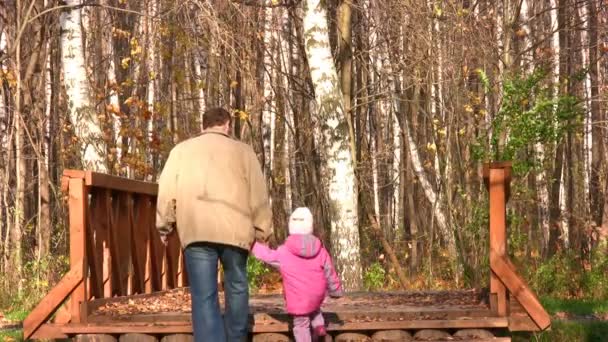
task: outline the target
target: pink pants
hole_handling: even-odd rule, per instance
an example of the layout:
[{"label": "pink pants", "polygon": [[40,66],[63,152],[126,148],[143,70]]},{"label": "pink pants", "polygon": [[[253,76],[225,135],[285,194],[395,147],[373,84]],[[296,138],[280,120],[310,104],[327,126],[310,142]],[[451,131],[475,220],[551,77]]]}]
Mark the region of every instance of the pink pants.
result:
[{"label": "pink pants", "polygon": [[[318,310],[308,315],[293,316],[293,331],[294,337],[296,342],[308,342],[312,341],[312,337],[316,339],[321,336],[325,336],[326,332],[324,319],[321,311]],[[313,335],[311,337],[311,326],[313,331]]]}]

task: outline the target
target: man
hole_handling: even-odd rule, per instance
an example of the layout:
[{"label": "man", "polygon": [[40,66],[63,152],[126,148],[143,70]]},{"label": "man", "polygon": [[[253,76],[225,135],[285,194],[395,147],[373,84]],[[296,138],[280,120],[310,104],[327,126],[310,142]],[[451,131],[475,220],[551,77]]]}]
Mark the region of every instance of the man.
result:
[{"label": "man", "polygon": [[[223,108],[212,108],[205,112],[203,119],[203,134],[180,143],[172,149],[159,180],[156,225],[164,242],[175,226],[183,248],[192,297],[192,321],[195,342],[246,341],[248,334],[248,284],[246,266],[249,250],[255,239],[266,241],[272,230],[272,216],[266,186],[259,162],[251,147],[230,137],[231,115]],[[218,259],[221,263],[224,271],[225,311],[223,319],[219,308],[217,281]]]}]

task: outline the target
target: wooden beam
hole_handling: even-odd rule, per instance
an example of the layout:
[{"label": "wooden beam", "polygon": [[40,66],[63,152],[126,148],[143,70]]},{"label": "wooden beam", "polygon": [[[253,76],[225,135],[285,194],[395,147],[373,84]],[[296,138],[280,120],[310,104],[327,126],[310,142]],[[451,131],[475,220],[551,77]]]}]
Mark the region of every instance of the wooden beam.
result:
[{"label": "wooden beam", "polygon": [[78,263],[74,264],[70,270],[60,281],[42,300],[32,311],[26,318],[23,323],[24,340],[30,338],[42,324],[46,322],[52,314],[62,303],[77,287],[83,283],[83,262],[81,259]]},{"label": "wooden beam", "polygon": [[63,176],[69,178],[76,178],[85,179],[86,177],[86,171],[81,170],[67,169],[63,171]]},{"label": "wooden beam", "polygon": [[[489,190],[490,249],[494,250],[499,256],[505,256],[507,248],[506,241],[506,204],[505,181],[505,170],[501,168],[490,168],[488,172]],[[505,286],[500,282],[495,274],[491,272],[490,287],[490,293],[495,295],[495,300],[490,301],[492,305],[496,305],[492,308],[500,316],[507,316],[507,310],[508,306]]]},{"label": "wooden beam", "polygon": [[[332,331],[357,330],[381,330],[404,329],[453,329],[476,328],[504,328],[508,327],[508,319],[503,317],[492,317],[488,318],[448,320],[415,320],[393,321],[365,322],[341,323],[329,323],[328,330]],[[121,323],[91,324],[71,324],[61,327],[61,331],[66,334],[111,334],[134,333],[162,334],[179,333],[192,333],[192,326],[190,322],[180,322],[167,322],[155,324]],[[275,332],[286,332],[290,330],[289,323],[281,324],[263,324],[250,326],[250,331],[254,333]]]},{"label": "wooden beam", "polygon": [[86,171],[85,177],[86,181],[86,185],[91,186],[139,194],[144,194],[154,196],[156,196],[158,191],[158,184],[150,182],[140,181],[122,177],[114,176],[106,174],[88,171]]},{"label": "wooden beam", "polygon": [[490,250],[491,269],[497,275],[504,285],[508,288],[511,295],[517,298],[519,302],[525,309],[540,330],[544,330],[551,325],[550,317],[532,291],[525,282],[519,275],[514,268],[511,263],[507,261],[505,257],[500,256],[496,251]]},{"label": "wooden beam", "polygon": [[[56,324],[43,324],[36,330],[34,334],[29,337],[32,339],[38,340],[41,339],[48,339],[50,340],[59,339],[59,340],[68,338],[68,335],[62,332],[60,328],[64,325]],[[24,341],[28,339],[24,337]]]},{"label": "wooden beam", "polygon": [[[68,203],[69,207],[70,259],[70,267],[73,268],[78,265],[83,268],[82,273],[83,275],[87,274],[86,270],[87,266],[86,249],[86,233],[88,202],[88,192],[83,179],[77,178],[71,178],[69,182],[69,196]],[[80,303],[87,299],[85,282],[83,281],[72,293],[70,305],[71,318],[72,322],[80,322]]]}]

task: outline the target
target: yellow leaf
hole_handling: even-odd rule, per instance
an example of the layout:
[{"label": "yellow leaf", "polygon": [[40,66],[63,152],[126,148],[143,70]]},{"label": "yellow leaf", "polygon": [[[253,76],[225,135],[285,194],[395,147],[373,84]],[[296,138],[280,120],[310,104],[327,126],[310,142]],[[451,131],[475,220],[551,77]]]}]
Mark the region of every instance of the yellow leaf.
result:
[{"label": "yellow leaf", "polygon": [[123,69],[127,69],[129,66],[129,62],[130,64],[131,59],[130,57],[126,57],[121,60],[121,65]]},{"label": "yellow leaf", "polygon": [[437,131],[439,135],[445,136],[447,133],[445,128],[441,128],[443,129],[440,129]]},{"label": "yellow leaf", "polygon": [[130,97],[128,97],[124,102],[124,104],[129,105],[131,105],[133,103],[134,99],[132,96]]},{"label": "yellow leaf", "polygon": [[240,119],[243,120],[247,120],[249,118],[249,114],[247,112],[243,111],[238,111],[237,113]]},{"label": "yellow leaf", "polygon": [[464,135],[465,133],[465,129],[463,128],[459,130],[458,133],[460,136]]},{"label": "yellow leaf", "polygon": [[236,81],[232,81],[230,84],[230,88],[235,88],[240,84]]},{"label": "yellow leaf", "polygon": [[464,105],[464,108],[465,112],[470,113],[474,112],[473,111],[473,107],[469,104],[465,104],[467,105]]},{"label": "yellow leaf", "polygon": [[428,143],[427,146],[427,150],[435,152],[433,151],[436,151],[436,145],[433,143]]}]

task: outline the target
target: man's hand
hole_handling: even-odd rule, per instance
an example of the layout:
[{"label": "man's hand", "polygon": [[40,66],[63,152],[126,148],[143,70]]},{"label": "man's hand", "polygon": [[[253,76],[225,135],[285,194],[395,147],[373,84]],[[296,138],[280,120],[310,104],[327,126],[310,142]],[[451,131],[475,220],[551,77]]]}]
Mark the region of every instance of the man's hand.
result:
[{"label": "man's hand", "polygon": [[168,246],[168,236],[166,235],[161,234],[160,237],[160,239],[161,241],[164,246]]}]

